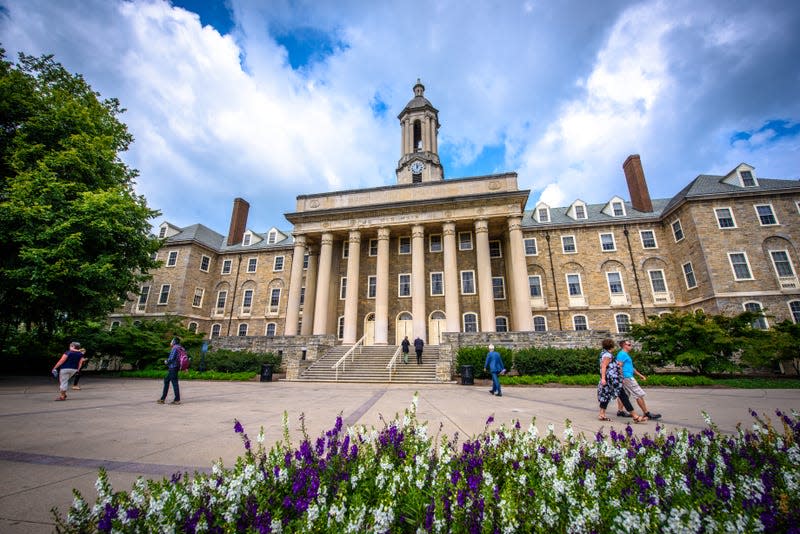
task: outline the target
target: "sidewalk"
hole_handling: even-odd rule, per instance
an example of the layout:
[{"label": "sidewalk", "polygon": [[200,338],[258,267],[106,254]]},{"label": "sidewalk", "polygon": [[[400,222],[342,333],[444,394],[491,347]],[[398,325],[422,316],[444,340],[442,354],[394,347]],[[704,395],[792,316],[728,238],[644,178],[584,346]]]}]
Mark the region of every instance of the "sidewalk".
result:
[{"label": "sidewalk", "polygon": [[[243,450],[240,437],[233,432],[234,419],[238,419],[252,439],[263,426],[269,444],[283,438],[282,417],[287,412],[291,438],[295,446],[301,437],[299,416],[303,413],[307,433],[312,439],[332,426],[340,413],[346,425],[382,426],[381,416],[388,421],[410,405],[415,391],[419,391],[418,420],[429,422],[431,433],[441,432],[469,436],[480,432],[491,414],[497,425],[519,419],[526,426],[534,417],[541,433],[552,423],[559,437],[568,418],[576,432],[592,435],[602,427],[622,429],[631,421],[612,416],[612,423],[597,422],[596,390],[592,387],[503,387],[503,398],[492,397],[484,386],[439,385],[332,384],[284,382],[259,383],[180,381],[183,405],[156,405],[162,386],[161,380],[96,378],[88,375],[81,381],[82,391],[70,391],[67,402],[53,402],[58,390],[54,380],[36,377],[0,377],[0,533],[53,533],[52,506],[65,514],[73,498],[72,489],[77,488],[90,503],[97,497],[94,488],[98,467],[105,466],[115,490],[128,490],[139,476],[160,478],[178,471],[208,470],[216,458],[231,466]],[[660,425],[697,431],[705,427],[701,412],[706,411],[723,432],[734,432],[738,421],[750,426],[749,408],[774,418],[774,410],[800,410],[800,390],[766,390],[646,388],[649,409],[664,415]],[[654,432],[656,422],[632,426],[636,433]]]}]

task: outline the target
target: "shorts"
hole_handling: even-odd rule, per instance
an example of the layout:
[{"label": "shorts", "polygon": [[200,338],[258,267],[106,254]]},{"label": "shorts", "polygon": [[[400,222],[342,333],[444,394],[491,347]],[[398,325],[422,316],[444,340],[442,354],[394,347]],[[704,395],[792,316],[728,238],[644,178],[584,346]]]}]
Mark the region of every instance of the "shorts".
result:
[{"label": "shorts", "polygon": [[623,378],[623,386],[630,399],[636,399],[641,398],[646,396],[646,394],[640,386],[635,378],[631,377],[632,378]]}]

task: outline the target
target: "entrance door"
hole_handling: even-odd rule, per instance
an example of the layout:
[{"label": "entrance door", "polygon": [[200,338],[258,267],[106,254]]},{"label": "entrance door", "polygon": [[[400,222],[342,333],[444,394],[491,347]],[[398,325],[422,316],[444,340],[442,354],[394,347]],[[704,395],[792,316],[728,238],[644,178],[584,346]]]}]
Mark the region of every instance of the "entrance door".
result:
[{"label": "entrance door", "polygon": [[441,333],[446,329],[446,315],[441,311],[437,310],[432,313],[429,320],[429,336],[428,345],[439,345],[441,342]]},{"label": "entrance door", "polygon": [[399,314],[396,323],[396,345],[400,345],[405,336],[408,336],[410,341],[414,341],[413,332],[413,324],[412,315],[406,311]]},{"label": "entrance door", "polygon": [[375,317],[374,313],[370,313],[365,317],[364,332],[365,334],[364,345],[374,345],[375,337],[374,339],[375,331]]}]

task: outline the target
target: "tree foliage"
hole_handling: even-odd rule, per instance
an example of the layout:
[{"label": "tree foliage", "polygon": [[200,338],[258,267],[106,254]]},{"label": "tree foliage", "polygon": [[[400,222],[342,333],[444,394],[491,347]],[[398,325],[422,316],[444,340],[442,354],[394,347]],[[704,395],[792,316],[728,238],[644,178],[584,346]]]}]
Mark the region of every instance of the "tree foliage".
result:
[{"label": "tree foliage", "polygon": [[64,322],[104,317],[133,291],[155,265],[151,255],[160,245],[150,234],[149,220],[157,215],[133,189],[136,171],[126,166],[119,156],[132,143],[132,135],[117,117],[124,111],[116,99],[101,99],[80,75],[70,73],[50,56],[33,57],[20,54],[17,65],[5,60],[5,52],[0,49],[0,247],[0,344],[20,328],[50,337]]}]

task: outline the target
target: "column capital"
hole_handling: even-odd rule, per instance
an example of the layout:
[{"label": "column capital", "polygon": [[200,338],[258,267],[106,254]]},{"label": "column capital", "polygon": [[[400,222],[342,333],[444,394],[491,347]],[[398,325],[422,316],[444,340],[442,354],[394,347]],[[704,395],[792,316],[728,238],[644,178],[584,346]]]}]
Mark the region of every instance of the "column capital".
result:
[{"label": "column capital", "polygon": [[517,216],[510,216],[507,221],[509,230],[512,231],[521,230],[521,217]]},{"label": "column capital", "polygon": [[455,234],[455,223],[453,222],[445,222],[443,225],[443,234],[446,235],[454,236]]},{"label": "column capital", "polygon": [[390,237],[390,232],[389,228],[385,227],[382,227],[378,229],[378,231],[377,236],[378,240],[388,240]]},{"label": "column capital", "polygon": [[320,237],[320,242],[322,246],[328,245],[332,245],[333,243],[333,235],[330,233],[325,232],[327,233],[322,234],[321,239]]},{"label": "column capital", "polygon": [[307,238],[305,234],[293,234],[293,235],[295,246],[300,246],[305,247],[307,243]]},{"label": "column capital", "polygon": [[359,230],[352,230],[349,232],[349,236],[348,241],[352,244],[360,244],[361,236],[361,234]]},{"label": "column capital", "polygon": [[474,222],[474,225],[476,233],[488,233],[488,221],[485,219],[479,219]]},{"label": "column capital", "polygon": [[412,234],[412,238],[423,238],[424,236],[424,227],[421,225],[414,225],[411,230]]}]

